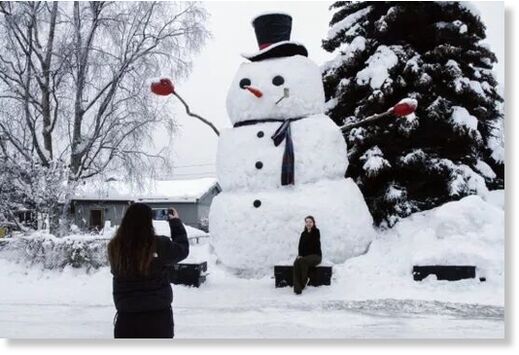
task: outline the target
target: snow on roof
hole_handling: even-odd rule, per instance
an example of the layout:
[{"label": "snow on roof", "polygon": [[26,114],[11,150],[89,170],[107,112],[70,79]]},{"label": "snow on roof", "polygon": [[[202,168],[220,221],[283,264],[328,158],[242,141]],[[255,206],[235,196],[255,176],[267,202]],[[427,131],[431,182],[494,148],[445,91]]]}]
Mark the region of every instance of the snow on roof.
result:
[{"label": "snow on roof", "polygon": [[133,185],[125,181],[112,181],[98,182],[90,181],[79,187],[73,199],[78,200],[126,200],[154,202],[195,202],[217,184],[216,178],[197,178],[199,179],[181,180],[148,180],[139,186]]}]

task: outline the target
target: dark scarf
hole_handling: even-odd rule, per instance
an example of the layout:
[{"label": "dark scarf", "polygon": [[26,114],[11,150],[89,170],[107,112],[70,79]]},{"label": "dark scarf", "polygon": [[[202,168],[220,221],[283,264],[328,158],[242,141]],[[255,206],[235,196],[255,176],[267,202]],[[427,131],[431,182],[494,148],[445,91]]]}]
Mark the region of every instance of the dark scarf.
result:
[{"label": "dark scarf", "polygon": [[281,124],[271,137],[276,147],[280,145],[285,139],[285,148],[282,161],[281,174],[281,185],[294,185],[294,149],[291,134],[290,123],[304,118],[306,117],[295,117],[297,118],[279,119],[260,119],[237,122],[233,127],[235,128],[247,125],[253,125],[258,123],[273,122],[283,122]]}]

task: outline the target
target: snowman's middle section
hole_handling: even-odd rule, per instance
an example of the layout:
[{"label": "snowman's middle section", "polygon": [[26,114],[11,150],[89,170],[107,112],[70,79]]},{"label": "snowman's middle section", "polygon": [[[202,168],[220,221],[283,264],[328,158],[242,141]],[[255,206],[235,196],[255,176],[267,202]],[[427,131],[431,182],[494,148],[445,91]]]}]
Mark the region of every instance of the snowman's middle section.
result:
[{"label": "snowman's middle section", "polygon": [[[220,136],[217,157],[217,176],[223,191],[267,191],[281,187],[281,168],[286,141],[276,147],[271,137],[283,122],[261,122],[224,130]],[[324,179],[332,179],[344,177],[348,165],[346,144],[340,131],[330,118],[322,114],[312,115],[290,123],[294,153],[294,178],[295,184],[303,184],[315,182]]]}]

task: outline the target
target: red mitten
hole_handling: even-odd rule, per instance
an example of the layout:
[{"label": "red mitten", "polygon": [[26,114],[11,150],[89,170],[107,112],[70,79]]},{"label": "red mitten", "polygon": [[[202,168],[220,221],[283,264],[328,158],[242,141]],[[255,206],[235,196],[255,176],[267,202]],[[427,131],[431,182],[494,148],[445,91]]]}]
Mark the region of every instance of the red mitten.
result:
[{"label": "red mitten", "polygon": [[417,108],[417,104],[416,100],[408,99],[404,99],[395,105],[392,110],[394,115],[398,117],[406,116],[414,112],[415,112],[416,108]]},{"label": "red mitten", "polygon": [[151,91],[157,95],[166,96],[174,93],[174,86],[170,79],[164,78],[157,82],[153,82],[151,85]]}]

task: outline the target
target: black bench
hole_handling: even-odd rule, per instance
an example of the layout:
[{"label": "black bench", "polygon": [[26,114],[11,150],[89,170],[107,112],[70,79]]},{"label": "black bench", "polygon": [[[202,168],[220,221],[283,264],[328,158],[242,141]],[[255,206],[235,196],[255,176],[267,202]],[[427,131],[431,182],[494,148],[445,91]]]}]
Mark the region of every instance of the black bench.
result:
[{"label": "black bench", "polygon": [[[332,268],[331,266],[319,266],[314,267],[310,267],[308,273],[309,280],[308,285],[317,287],[325,285],[329,286],[331,284]],[[283,265],[275,265],[274,268],[275,283],[275,287],[280,287],[293,286],[293,266]]]},{"label": "black bench", "polygon": [[[424,279],[428,276],[432,274],[436,275],[438,280],[458,281],[458,280],[474,278],[476,277],[476,267],[468,265],[425,265],[423,266],[413,266],[413,279],[416,281],[420,281]],[[480,279],[482,282],[486,280],[483,276]]]},{"label": "black bench", "polygon": [[202,262],[200,263],[181,263],[172,265],[169,269],[169,276],[170,282],[174,284],[191,286],[198,287],[206,280],[207,262]]}]

